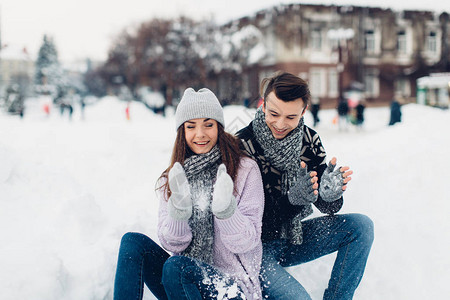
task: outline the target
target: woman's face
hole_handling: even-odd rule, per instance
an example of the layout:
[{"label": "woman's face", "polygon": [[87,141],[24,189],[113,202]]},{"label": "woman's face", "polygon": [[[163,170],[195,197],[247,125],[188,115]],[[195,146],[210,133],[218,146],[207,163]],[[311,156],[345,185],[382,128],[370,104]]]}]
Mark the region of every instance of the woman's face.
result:
[{"label": "woman's face", "polygon": [[188,147],[195,153],[198,154],[208,153],[216,144],[218,139],[218,125],[216,120],[207,118],[206,119],[201,118],[197,119],[192,119],[185,122],[183,126],[184,126],[185,136]]}]

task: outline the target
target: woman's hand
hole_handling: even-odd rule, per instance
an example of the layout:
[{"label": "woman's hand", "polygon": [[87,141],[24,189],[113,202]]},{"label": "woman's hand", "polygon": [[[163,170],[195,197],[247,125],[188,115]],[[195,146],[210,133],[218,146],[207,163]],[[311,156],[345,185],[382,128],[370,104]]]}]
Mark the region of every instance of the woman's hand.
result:
[{"label": "woman's hand", "polygon": [[191,217],[192,213],[192,207],[193,205],[190,193],[190,187],[183,168],[180,163],[176,162],[173,166],[169,172],[168,176],[169,186],[171,191],[171,195],[168,202],[168,212],[171,217],[177,220],[187,220]]},{"label": "woman's hand", "polygon": [[213,213],[217,218],[222,219],[226,219],[232,216],[236,208],[236,202],[235,198],[233,194],[234,185],[231,177],[227,173],[225,165],[221,164],[218,169],[216,178],[216,182],[214,188],[212,204],[211,208]]}]

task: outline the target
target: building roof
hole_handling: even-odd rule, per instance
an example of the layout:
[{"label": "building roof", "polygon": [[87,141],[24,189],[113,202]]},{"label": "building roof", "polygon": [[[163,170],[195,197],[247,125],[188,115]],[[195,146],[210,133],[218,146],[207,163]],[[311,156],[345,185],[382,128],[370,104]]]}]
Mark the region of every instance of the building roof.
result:
[{"label": "building roof", "polygon": [[25,47],[20,47],[13,45],[6,45],[1,48],[0,53],[0,58],[3,60],[12,60],[31,61],[32,59],[30,55]]}]

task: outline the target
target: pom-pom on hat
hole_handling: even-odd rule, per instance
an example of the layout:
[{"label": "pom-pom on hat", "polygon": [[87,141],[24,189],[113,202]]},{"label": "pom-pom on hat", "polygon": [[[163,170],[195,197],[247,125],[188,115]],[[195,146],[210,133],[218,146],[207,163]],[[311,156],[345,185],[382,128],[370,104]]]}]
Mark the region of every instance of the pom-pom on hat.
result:
[{"label": "pom-pom on hat", "polygon": [[219,101],[216,96],[213,92],[206,88],[199,89],[197,93],[193,88],[187,88],[184,92],[180,102],[177,107],[175,115],[176,121],[176,130],[185,122],[192,119],[203,118],[207,118],[214,119],[225,127],[223,111],[222,107]]}]

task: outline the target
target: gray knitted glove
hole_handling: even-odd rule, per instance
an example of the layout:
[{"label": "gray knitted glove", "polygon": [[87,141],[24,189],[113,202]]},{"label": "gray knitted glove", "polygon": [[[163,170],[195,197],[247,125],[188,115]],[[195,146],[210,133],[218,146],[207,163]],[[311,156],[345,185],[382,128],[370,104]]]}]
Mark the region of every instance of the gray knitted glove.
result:
[{"label": "gray knitted glove", "polygon": [[168,176],[170,191],[171,189],[171,195],[168,201],[168,214],[173,218],[177,220],[187,220],[191,217],[192,213],[192,201],[190,193],[190,187],[183,168],[180,163],[176,162],[169,172]]},{"label": "gray knitted glove", "polygon": [[237,205],[235,197],[233,195],[233,190],[234,186],[233,182],[231,178],[227,173],[225,165],[221,164],[218,169],[216,178],[216,182],[214,186],[213,198],[212,203],[212,211],[215,216],[220,219],[227,219],[233,215]]},{"label": "gray knitted glove", "polygon": [[318,195],[315,195],[313,187],[314,183],[311,182],[312,177],[310,176],[310,172],[307,172],[307,165],[304,169],[303,166],[300,171],[299,177],[296,183],[289,189],[288,194],[288,198],[290,203],[294,205],[304,205],[308,204],[313,203],[318,199]]},{"label": "gray knitted glove", "polygon": [[319,194],[324,201],[331,202],[336,200],[342,197],[343,192],[342,188],[344,184],[343,182],[344,180],[343,174],[340,170],[340,167],[334,170],[336,165],[332,165],[330,161],[327,168],[324,172],[321,178],[319,190]]}]

